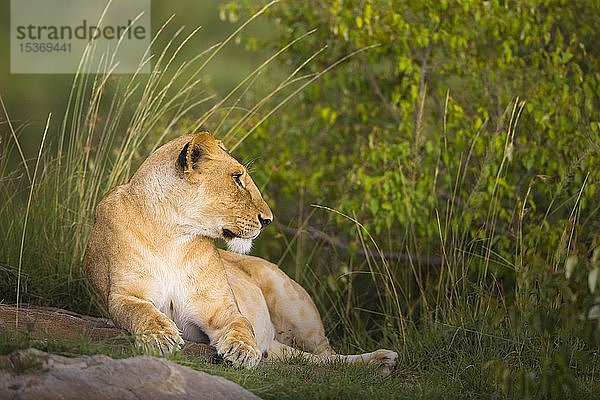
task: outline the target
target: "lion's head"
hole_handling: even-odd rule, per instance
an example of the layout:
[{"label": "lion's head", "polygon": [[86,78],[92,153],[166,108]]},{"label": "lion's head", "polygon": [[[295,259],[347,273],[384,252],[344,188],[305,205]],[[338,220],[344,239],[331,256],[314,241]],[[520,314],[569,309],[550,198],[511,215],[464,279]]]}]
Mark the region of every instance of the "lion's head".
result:
[{"label": "lion's head", "polygon": [[185,236],[201,236],[224,240],[231,251],[246,253],[251,249],[252,242],[266,225],[272,222],[273,217],[272,213],[246,169],[225,150],[222,144],[206,131],[193,135],[187,135],[174,140],[161,147],[145,161],[132,178],[131,185],[135,197],[140,198],[152,212],[154,219],[174,228],[177,234]]},{"label": "lion's head", "polygon": [[273,214],[244,166],[231,156],[219,141],[206,131],[194,136],[180,151],[177,163],[183,183],[186,199],[181,199],[186,213],[200,230],[199,234],[213,238],[223,238],[231,251],[246,253],[251,250],[252,240],[256,238],[264,227],[272,222]]}]

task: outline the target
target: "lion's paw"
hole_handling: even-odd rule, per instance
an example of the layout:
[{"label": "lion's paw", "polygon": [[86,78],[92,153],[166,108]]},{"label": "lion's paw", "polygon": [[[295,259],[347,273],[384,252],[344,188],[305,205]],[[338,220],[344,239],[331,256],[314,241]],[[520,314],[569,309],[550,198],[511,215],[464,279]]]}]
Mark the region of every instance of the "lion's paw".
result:
[{"label": "lion's paw", "polygon": [[137,348],[145,354],[166,356],[168,354],[172,354],[181,349],[185,343],[184,341],[178,333],[168,332],[162,332],[142,334],[136,335],[135,342]]},{"label": "lion's paw", "polygon": [[384,349],[380,349],[372,352],[372,357],[369,364],[377,366],[379,375],[383,378],[387,377],[393,373],[396,368],[398,360],[398,356],[396,352],[389,350]]},{"label": "lion's paw", "polygon": [[258,349],[255,343],[252,341],[245,340],[237,335],[227,335],[217,345],[217,353],[223,357],[223,359],[238,367],[249,368],[253,368],[257,366],[262,358],[262,354]]}]

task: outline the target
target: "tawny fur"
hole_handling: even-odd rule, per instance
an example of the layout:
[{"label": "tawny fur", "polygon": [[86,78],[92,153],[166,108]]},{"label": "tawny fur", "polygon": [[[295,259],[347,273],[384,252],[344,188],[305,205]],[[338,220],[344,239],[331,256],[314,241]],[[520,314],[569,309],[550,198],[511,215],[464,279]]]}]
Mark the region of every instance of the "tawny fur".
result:
[{"label": "tawny fur", "polygon": [[[353,363],[376,364],[383,376],[388,375],[396,365],[397,355],[393,351],[383,350],[357,355],[344,356],[335,354],[326,338],[319,313],[306,291],[276,266],[262,259],[241,254],[250,251],[252,241],[273,218],[271,211],[244,167],[233,158],[211,134],[205,132],[195,135],[186,135],[165,144],[148,157],[128,183],[110,190],[97,206],[95,220],[84,261],[89,278],[105,302],[111,317],[116,324],[132,333],[142,348],[172,351],[184,344],[184,339],[197,340],[206,335],[221,355],[235,365],[252,368],[264,358],[285,361],[288,356],[297,356],[313,362],[339,360]],[[214,239],[224,239],[230,251],[220,250],[215,246]]]}]

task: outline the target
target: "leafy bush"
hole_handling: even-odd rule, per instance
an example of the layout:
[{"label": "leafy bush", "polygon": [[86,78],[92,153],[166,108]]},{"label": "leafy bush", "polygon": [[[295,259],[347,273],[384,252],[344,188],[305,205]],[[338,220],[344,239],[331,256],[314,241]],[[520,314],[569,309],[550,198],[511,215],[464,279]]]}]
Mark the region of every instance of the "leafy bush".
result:
[{"label": "leafy bush", "polygon": [[394,2],[335,1],[330,4],[322,2],[285,2],[270,13],[280,24],[280,41],[285,43],[316,26],[318,31],[285,53],[288,64],[297,65],[320,48],[327,46],[314,63],[307,65],[305,73],[315,73],[353,51],[366,49],[310,86],[282,116],[267,121],[260,130],[262,157],[269,166],[271,190],[287,196],[281,207],[301,188],[309,200],[332,203],[357,213],[363,222],[375,231],[413,232],[419,238],[427,238],[428,250],[436,248],[439,232],[435,209],[440,216],[448,215],[453,206],[452,222],[464,222],[472,228],[468,239],[488,237],[494,228],[507,238],[493,247],[513,253],[518,211],[524,208],[530,213],[524,222],[534,227],[547,223],[554,225],[554,233],[535,240],[544,240],[543,251],[558,248],[560,233],[572,210],[581,189],[581,216],[594,211],[595,204],[589,200],[596,192],[598,149],[598,44],[593,38],[599,7],[569,2],[520,2],[511,6],[502,2]]},{"label": "leafy bush", "polygon": [[[600,19],[597,5],[568,2],[441,2],[403,1],[381,2],[339,0],[332,2],[284,2],[268,12],[280,24],[279,41],[285,43],[316,26],[316,32],[283,54],[293,67],[326,46],[314,62],[303,67],[305,74],[316,74],[352,52],[353,56],[300,93],[295,103],[277,118],[269,119],[256,130],[255,138],[242,149],[255,155],[257,147],[261,149],[262,179],[268,182],[280,219],[287,224],[296,213],[295,198],[301,192],[303,202],[325,204],[356,216],[390,252],[413,252],[413,256],[436,254],[449,263],[456,257],[439,245],[453,244],[486,256],[485,264],[514,264],[518,254],[525,265],[538,258],[558,271],[569,254],[587,254],[595,244],[593,238],[599,227],[596,204],[600,142],[597,111],[599,107],[598,45],[592,34]],[[515,272],[495,267],[495,272],[514,276]],[[235,2],[225,8],[231,12],[240,11]],[[565,233],[577,235],[565,242]],[[336,235],[349,230],[336,228]]]}]

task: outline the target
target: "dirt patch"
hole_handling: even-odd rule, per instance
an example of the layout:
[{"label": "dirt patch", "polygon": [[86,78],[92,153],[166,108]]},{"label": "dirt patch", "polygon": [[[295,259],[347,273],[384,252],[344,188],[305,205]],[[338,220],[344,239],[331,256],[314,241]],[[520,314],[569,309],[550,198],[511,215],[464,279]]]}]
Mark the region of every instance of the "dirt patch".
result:
[{"label": "dirt patch", "polygon": [[[57,339],[69,339],[76,340],[85,337],[94,342],[118,346],[131,346],[130,336],[127,331],[117,328],[109,319],[86,316],[62,309],[48,307],[22,306],[18,308],[18,325],[17,322],[17,308],[13,305],[0,304],[0,331],[26,333],[36,339],[46,339],[50,337]],[[217,360],[215,348],[204,343],[187,342],[183,350],[184,354],[212,361]]]}]

